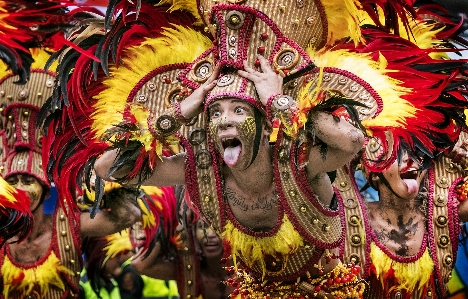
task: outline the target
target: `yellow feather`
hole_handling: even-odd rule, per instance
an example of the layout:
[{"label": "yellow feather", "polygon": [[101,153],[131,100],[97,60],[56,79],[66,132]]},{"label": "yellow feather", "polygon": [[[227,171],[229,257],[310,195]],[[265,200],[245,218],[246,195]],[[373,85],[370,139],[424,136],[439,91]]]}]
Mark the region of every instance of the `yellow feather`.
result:
[{"label": "yellow feather", "polygon": [[[366,128],[375,127],[404,127],[408,118],[414,117],[417,110],[411,103],[401,97],[411,92],[411,89],[400,86],[401,82],[386,75],[392,70],[385,69],[387,62],[381,54],[379,61],[375,61],[371,59],[365,54],[350,53],[345,50],[338,50],[336,51],[326,51],[313,53],[309,53],[318,67],[325,67],[329,66],[348,71],[359,77],[369,84],[379,95],[382,99],[383,105],[383,111],[373,119],[363,120],[362,123]],[[312,82],[300,90],[298,97],[300,105],[316,105],[316,89],[311,93],[309,89]]]},{"label": "yellow feather", "polygon": [[417,289],[419,290],[427,286],[434,270],[434,264],[427,247],[422,256],[417,261],[410,263],[400,263],[393,260],[389,257],[376,245],[372,241],[370,255],[372,263],[375,267],[377,275],[383,286],[385,285],[384,277],[387,272],[393,268],[395,277],[399,285],[396,289],[404,289],[410,292],[412,292]]},{"label": "yellow feather", "polygon": [[225,230],[222,237],[231,244],[232,248],[234,265],[235,263],[236,256],[241,257],[244,262],[250,267],[258,263],[261,267],[263,272],[263,277],[266,273],[266,267],[264,257],[266,255],[276,256],[279,254],[286,256],[294,252],[300,247],[304,245],[304,241],[298,232],[296,231],[286,215],[283,218],[282,224],[276,235],[270,237],[258,238],[245,234],[234,226],[229,220],[225,226]]},{"label": "yellow feather", "polygon": [[142,210],[141,217],[142,226],[145,228],[147,228],[152,227],[156,225],[156,220],[155,216],[147,207],[144,203],[142,199],[138,199],[138,203],[141,210]]},{"label": "yellow feather", "polygon": [[361,7],[359,1],[355,0],[327,0],[325,1],[321,1],[324,8],[328,25],[327,46],[333,46],[336,42],[349,37],[356,44],[364,42],[359,25],[359,19],[355,16],[357,16]]},{"label": "yellow feather", "polygon": [[[403,25],[403,22],[399,21],[399,36],[416,44],[419,48],[424,49],[438,48],[444,43],[436,37],[436,34],[444,30],[444,27],[440,28],[436,28],[436,24],[427,23],[419,19],[410,18],[408,19],[409,25],[409,33]],[[361,25],[376,25],[367,14],[363,11],[359,11],[359,16],[357,17],[361,20]],[[434,59],[447,59],[449,58],[447,54],[442,52],[428,54]],[[385,18],[381,8],[379,6],[378,9],[381,24],[385,22]]]},{"label": "yellow feather", "polygon": [[[36,286],[40,289],[41,297],[45,297],[49,291],[51,286],[54,286],[62,290],[65,290],[65,285],[61,275],[74,275],[73,271],[62,265],[60,261],[52,251],[46,261],[41,265],[27,269],[21,269],[12,264],[7,255],[2,268],[4,287],[3,294],[5,298],[9,298],[9,293],[15,291],[21,292],[22,297],[26,297],[32,290]],[[18,284],[11,284],[20,277],[24,273],[24,277]]]},{"label": "yellow feather", "polygon": [[[126,107],[128,96],[138,82],[151,71],[161,66],[180,63],[188,63],[193,61],[201,54],[212,46],[212,42],[206,37],[192,29],[187,28],[175,25],[176,29],[165,28],[164,37],[147,39],[138,46],[134,46],[124,51],[123,62],[119,68],[113,67],[110,68],[110,77],[106,79],[103,83],[107,88],[94,98],[99,101],[95,104],[96,111],[93,115],[94,121],[93,128],[99,137],[114,125],[119,124],[122,120],[122,113]],[[139,114],[141,120],[145,117],[143,110],[139,111],[136,107],[134,112]],[[144,144],[148,145],[149,132],[148,134],[143,134]],[[148,127],[143,122],[142,125]]]},{"label": "yellow feather", "polygon": [[[3,197],[11,203],[16,203],[17,201],[14,195],[17,193],[17,190],[9,184],[2,178],[0,176],[0,196]],[[0,207],[5,207],[1,202],[0,203]]]},{"label": "yellow feather", "polygon": [[127,230],[122,230],[124,231],[119,232],[106,236],[106,240],[108,241],[107,246],[101,250],[105,251],[106,257],[102,265],[103,267],[108,260],[108,259],[113,258],[123,252],[132,250],[132,246],[129,234]]},{"label": "yellow feather", "polygon": [[169,9],[170,12],[173,12],[175,10],[182,10],[190,12],[196,19],[196,20],[193,25],[199,26],[203,25],[203,21],[199,14],[198,10],[197,1],[195,0],[161,0],[157,5],[157,6],[166,5],[172,5]]},{"label": "yellow feather", "polygon": [[[34,61],[31,66],[31,69],[44,69],[44,67],[46,63],[50,56],[50,55],[45,49],[39,48],[31,48],[30,51],[34,60]],[[12,72],[4,62],[0,61],[0,78],[2,78],[7,75],[10,75]],[[50,71],[55,72],[58,64],[56,60],[49,68]]]}]

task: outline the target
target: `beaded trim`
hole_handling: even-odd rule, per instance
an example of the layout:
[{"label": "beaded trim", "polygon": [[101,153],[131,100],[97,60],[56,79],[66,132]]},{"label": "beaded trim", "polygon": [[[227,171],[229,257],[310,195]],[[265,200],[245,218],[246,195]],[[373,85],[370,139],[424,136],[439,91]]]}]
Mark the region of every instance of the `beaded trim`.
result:
[{"label": "beaded trim", "polygon": [[[325,208],[319,203],[307,182],[303,171],[300,176],[295,168],[295,150],[291,139],[283,136],[283,132],[280,127],[277,141],[275,145],[274,165],[275,183],[280,199],[291,222],[299,233],[309,242],[321,248],[333,248],[338,247],[343,240],[342,224],[343,220],[339,211],[333,211]],[[290,150],[290,156],[284,165],[279,161],[278,157],[284,149]],[[296,184],[298,189],[285,190],[286,184],[293,184],[289,187],[295,188]],[[288,178],[282,178],[287,173]],[[317,220],[315,225],[313,219]]]},{"label": "beaded trim", "polygon": [[267,118],[271,121],[273,120],[272,107],[273,102],[279,94],[280,93],[276,93],[272,95],[267,99],[267,101],[265,106],[266,114]]},{"label": "beaded trim", "polygon": [[[337,170],[337,176],[335,180],[335,185],[340,184],[341,182],[340,178],[342,178],[344,182],[351,185],[351,191],[353,192],[352,199],[356,201],[357,204],[355,208],[359,210],[361,214],[361,226],[363,220],[364,224],[360,229],[365,231],[360,233],[360,237],[364,237],[364,240],[361,240],[361,247],[364,246],[359,252],[359,263],[362,267],[361,276],[366,278],[370,272],[371,263],[370,254],[370,243],[371,243],[367,237],[372,229],[371,229],[368,217],[364,200],[360,192],[357,192],[358,188],[352,172],[347,169],[342,168]],[[349,221],[348,216],[357,214],[348,214],[348,210],[352,210],[345,205],[341,190],[335,187],[335,192],[340,203],[344,205],[345,221]],[[346,237],[345,242],[342,243],[340,247],[340,251],[346,259],[350,254],[346,249],[348,248],[349,237],[347,229],[346,231],[347,224],[344,225]]]}]

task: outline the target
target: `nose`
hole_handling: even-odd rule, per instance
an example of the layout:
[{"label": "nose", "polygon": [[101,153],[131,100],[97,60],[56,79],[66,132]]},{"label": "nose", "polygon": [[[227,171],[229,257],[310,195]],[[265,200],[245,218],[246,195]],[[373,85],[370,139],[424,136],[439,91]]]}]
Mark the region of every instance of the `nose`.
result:
[{"label": "nose", "polygon": [[218,236],[215,231],[209,228],[207,228],[206,231],[206,235],[207,239],[213,239],[218,238]]},{"label": "nose", "polygon": [[234,125],[232,121],[228,121],[226,117],[225,117],[221,119],[219,123],[219,127],[221,130],[225,130],[234,126]]},{"label": "nose", "polygon": [[28,191],[25,187],[25,185],[20,182],[19,182],[13,186],[14,188],[20,190],[24,191]]}]

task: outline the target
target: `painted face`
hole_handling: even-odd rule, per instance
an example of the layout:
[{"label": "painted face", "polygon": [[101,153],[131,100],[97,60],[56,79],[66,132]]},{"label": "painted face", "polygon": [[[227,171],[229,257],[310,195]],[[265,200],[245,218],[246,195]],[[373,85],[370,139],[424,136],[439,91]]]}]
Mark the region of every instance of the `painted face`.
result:
[{"label": "painted face", "polygon": [[262,121],[255,119],[255,115],[254,108],[243,100],[233,98],[219,100],[210,105],[209,110],[210,114],[210,133],[215,143],[217,149],[220,153],[224,161],[229,167],[243,170],[250,166],[258,148],[258,144],[256,144],[256,139],[261,132],[259,132],[256,121]]},{"label": "painted face", "polygon": [[388,182],[391,188],[395,194],[401,198],[406,199],[414,199],[418,195],[422,180],[423,180],[427,171],[425,170],[421,170],[419,162],[410,157],[406,152],[402,157],[399,164],[397,159],[388,169],[382,172],[383,175]]},{"label": "painted face", "polygon": [[39,205],[45,191],[43,186],[38,179],[33,176],[25,174],[15,174],[6,178],[6,180],[9,184],[17,189],[25,191],[28,195],[30,199],[30,209],[34,212]]},{"label": "painted face", "polygon": [[196,228],[196,237],[200,246],[202,251],[206,258],[221,258],[223,252],[223,248],[221,238],[202,220],[198,220]]},{"label": "painted face", "polygon": [[146,236],[145,231],[144,231],[142,222],[139,221],[134,224],[133,224],[131,228],[131,232],[132,244],[134,248],[142,247],[146,239]]}]

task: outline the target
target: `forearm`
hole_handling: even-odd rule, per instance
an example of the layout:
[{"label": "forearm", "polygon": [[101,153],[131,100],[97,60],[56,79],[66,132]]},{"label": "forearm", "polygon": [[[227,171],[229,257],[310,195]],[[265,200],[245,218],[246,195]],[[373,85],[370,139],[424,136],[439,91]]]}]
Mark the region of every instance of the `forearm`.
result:
[{"label": "forearm", "polygon": [[347,121],[340,119],[336,120],[331,114],[320,111],[310,112],[309,120],[312,125],[312,134],[330,147],[340,151],[354,155],[360,150],[364,142],[364,134]]}]

